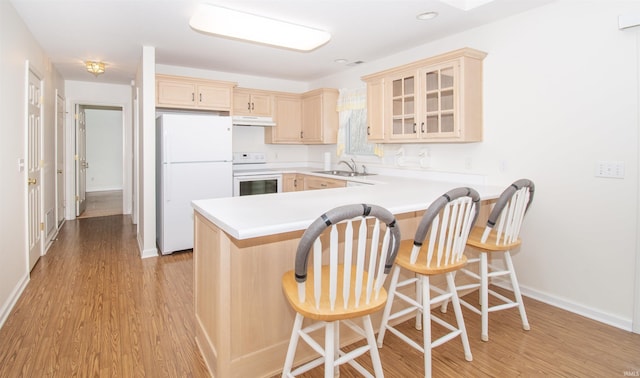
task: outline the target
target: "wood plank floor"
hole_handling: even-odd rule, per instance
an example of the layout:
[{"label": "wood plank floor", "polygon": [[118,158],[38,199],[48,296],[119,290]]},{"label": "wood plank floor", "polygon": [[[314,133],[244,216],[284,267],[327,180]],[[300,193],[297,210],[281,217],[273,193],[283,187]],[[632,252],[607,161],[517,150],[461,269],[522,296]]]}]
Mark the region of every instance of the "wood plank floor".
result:
[{"label": "wood plank floor", "polygon": [[123,213],[123,190],[116,190],[112,191],[106,191],[86,192],[86,204],[85,211],[77,218],[85,218],[106,216],[115,215],[119,215]]},{"label": "wood plank floor", "polygon": [[[138,253],[134,227],[129,217],[120,215],[67,221],[47,255],[42,257],[32,272],[31,280],[0,332],[0,377],[207,377],[207,370],[194,342],[193,287],[193,269],[192,254],[188,252],[141,260]],[[493,313],[490,320],[490,341],[485,343],[479,340],[479,317],[468,311],[464,312],[474,360],[465,362],[459,340],[454,340],[434,349],[433,376],[477,377],[538,376],[612,377],[640,375],[640,336],[525,298],[531,331],[521,331],[517,309]],[[386,377],[418,377],[423,375],[423,356],[388,332],[384,346],[380,351]],[[342,377],[357,377],[349,366],[340,368]],[[322,368],[317,368],[304,377],[323,377]],[[420,337],[408,321],[402,327]],[[366,356],[360,359],[367,366],[370,359]]]}]

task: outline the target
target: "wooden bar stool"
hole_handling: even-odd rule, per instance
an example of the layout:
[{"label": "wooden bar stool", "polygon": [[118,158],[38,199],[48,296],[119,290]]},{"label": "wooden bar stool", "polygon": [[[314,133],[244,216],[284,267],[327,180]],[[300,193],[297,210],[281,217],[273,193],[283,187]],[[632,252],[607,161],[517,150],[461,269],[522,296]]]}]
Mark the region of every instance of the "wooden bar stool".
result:
[{"label": "wooden bar stool", "polygon": [[[429,206],[418,227],[413,241],[407,240],[401,243],[391,281],[387,303],[385,307],[378,337],[378,346],[382,347],[385,334],[388,330],[410,345],[424,354],[424,377],[431,377],[432,349],[458,336],[461,338],[466,361],[471,361],[472,357],[460,305],[455,287],[453,272],[462,268],[467,263],[463,253],[468,235],[477,217],[479,196],[474,189],[464,187],[451,190],[440,197]],[[422,346],[404,334],[392,325],[392,321],[407,315],[416,312],[416,328],[424,330]],[[448,300],[452,301],[456,317],[456,327],[431,313],[431,306]],[[446,329],[448,333],[432,342],[431,329],[432,321]],[[430,278],[437,275],[445,275],[448,289],[444,290],[430,284]],[[416,299],[412,298],[397,289],[416,284]],[[391,313],[395,298],[399,299],[409,305]],[[414,273],[414,277],[398,282],[401,269]],[[432,290],[438,295],[431,297]]]},{"label": "wooden bar stool", "polygon": [[[339,364],[348,363],[366,377],[374,377],[354,359],[369,351],[376,377],[384,377],[370,318],[370,314],[383,308],[386,302],[387,294],[383,284],[395,260],[401,238],[399,228],[393,215],[387,210],[379,206],[362,204],[338,207],[329,211],[314,221],[304,233],[298,246],[294,270],[285,273],[282,279],[284,294],[297,313],[295,319],[282,375],[284,377],[292,377],[324,364],[324,377],[332,377],[339,372]],[[339,326],[341,322],[367,339],[367,344],[345,354],[339,347]],[[300,337],[321,356],[291,371],[298,343]],[[310,334],[324,327],[324,349]],[[307,262],[313,249],[313,267],[307,275]],[[309,318],[317,321],[302,329],[303,318]],[[364,329],[350,320],[362,317]],[[326,249],[328,254],[324,260],[322,254]]]},{"label": "wooden bar stool", "polygon": [[[470,284],[458,286],[456,290],[460,291],[479,288],[479,307],[461,299],[462,305],[481,315],[481,337],[482,341],[488,341],[488,313],[515,307],[519,308],[523,330],[530,329],[511,256],[510,251],[520,246],[521,242],[519,235],[524,216],[532,202],[535,188],[533,182],[527,179],[521,179],[516,181],[503,191],[493,208],[485,227],[475,227],[470,234],[467,245],[473,247],[479,251],[479,258],[469,259],[468,263],[479,263],[479,270],[477,274],[467,268],[460,271],[473,278],[476,282]],[[508,276],[514,294],[512,299],[502,295],[489,288],[489,279]],[[489,263],[488,254],[494,255],[501,254],[504,260],[504,267]],[[499,299],[501,303],[489,307],[489,294]],[[447,311],[445,303],[442,311]]]}]

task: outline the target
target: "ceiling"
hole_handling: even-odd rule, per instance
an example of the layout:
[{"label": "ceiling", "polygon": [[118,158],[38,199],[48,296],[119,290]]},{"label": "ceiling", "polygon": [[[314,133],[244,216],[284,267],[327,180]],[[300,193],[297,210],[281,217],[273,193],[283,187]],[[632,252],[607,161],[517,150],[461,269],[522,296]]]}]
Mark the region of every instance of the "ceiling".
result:
[{"label": "ceiling", "polygon": [[[333,37],[328,43],[310,52],[299,52],[207,35],[193,30],[189,26],[189,19],[197,4],[198,0],[10,0],[17,11],[64,79],[128,84],[135,76],[142,54],[141,46],[155,46],[157,64],[180,66],[307,82],[351,68],[357,61],[366,63],[422,44],[549,3],[553,0],[496,0],[467,11],[452,6],[446,3],[484,2],[481,0],[421,0],[208,0],[215,4],[329,31]],[[106,62],[106,73],[96,77],[85,71],[84,60],[100,60]],[[416,20],[416,14],[434,10],[440,14],[437,18],[427,21]],[[348,63],[338,64],[335,59],[346,59]]]}]

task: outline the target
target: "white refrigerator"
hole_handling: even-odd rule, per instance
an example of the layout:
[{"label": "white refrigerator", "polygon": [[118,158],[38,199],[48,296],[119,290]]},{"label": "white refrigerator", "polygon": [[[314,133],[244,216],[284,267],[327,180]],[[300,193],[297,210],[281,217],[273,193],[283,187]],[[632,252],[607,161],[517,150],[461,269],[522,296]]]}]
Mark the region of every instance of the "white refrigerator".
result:
[{"label": "white refrigerator", "polygon": [[194,216],[191,201],[199,199],[232,197],[232,117],[200,114],[174,113],[157,116],[156,123],[156,235],[158,248],[163,255],[182,250],[192,249],[194,238]]}]

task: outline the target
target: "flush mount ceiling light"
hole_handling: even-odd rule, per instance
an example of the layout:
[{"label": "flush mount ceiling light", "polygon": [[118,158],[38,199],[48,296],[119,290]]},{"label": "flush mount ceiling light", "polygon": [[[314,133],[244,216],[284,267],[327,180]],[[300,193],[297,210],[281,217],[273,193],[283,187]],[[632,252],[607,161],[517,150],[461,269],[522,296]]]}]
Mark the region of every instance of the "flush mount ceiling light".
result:
[{"label": "flush mount ceiling light", "polygon": [[105,72],[105,65],[103,62],[95,61],[86,61],[85,63],[87,71],[91,73],[97,77],[100,73],[101,74]]},{"label": "flush mount ceiling light", "polygon": [[280,47],[303,51],[310,51],[328,42],[331,36],[328,32],[300,25],[265,17],[204,3],[200,3],[197,8],[189,23],[192,28],[206,33]]},{"label": "flush mount ceiling light", "polygon": [[438,16],[438,13],[436,12],[431,11],[429,12],[425,12],[417,15],[416,18],[419,20],[429,20],[434,18]]}]

